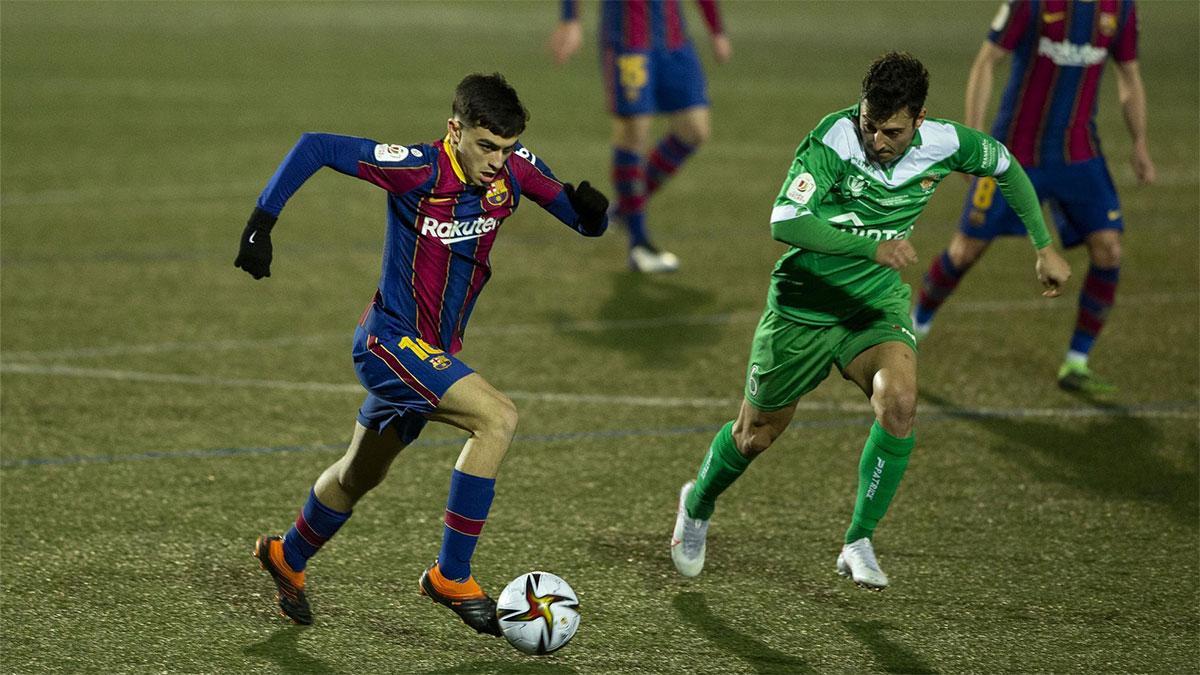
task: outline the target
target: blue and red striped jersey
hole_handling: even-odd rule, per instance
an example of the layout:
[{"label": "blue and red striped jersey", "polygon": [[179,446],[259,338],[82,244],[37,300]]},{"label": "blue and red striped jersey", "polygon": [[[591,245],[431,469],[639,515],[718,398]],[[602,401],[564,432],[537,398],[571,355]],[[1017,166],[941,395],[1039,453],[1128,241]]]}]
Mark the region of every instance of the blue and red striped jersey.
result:
[{"label": "blue and red striped jersey", "polygon": [[454,354],[461,349],[463,333],[479,294],[491,275],[489,255],[501,225],[526,195],[564,223],[591,237],[601,233],[585,231],[561,184],[545,164],[520,144],[488,187],[467,184],[448,139],[409,146],[380,143],[364,138],[307,132],[285,158],[258,199],[258,207],[277,216],[296,189],[324,165],[389,191],[386,239],[379,287],[361,322],[371,334],[402,332],[414,334],[434,346]]},{"label": "blue and red striped jersey", "polygon": [[[619,51],[646,51],[654,49],[676,50],[686,45],[689,40],[686,30],[686,23],[678,0],[601,0],[600,42],[602,46],[613,48]],[[724,32],[716,0],[696,0],[711,35],[716,35]],[[562,20],[571,20],[577,18],[576,0],[563,0],[561,8]]]},{"label": "blue and red striped jersey", "polygon": [[1012,0],[1004,5],[992,25],[988,40],[1013,54],[1011,74],[1002,97],[999,112],[992,129],[993,136],[1004,143],[1023,166],[1056,166],[1080,162],[1102,154],[1095,124],[1099,86],[1108,57],[1123,63],[1137,58],[1137,19],[1133,0]]}]

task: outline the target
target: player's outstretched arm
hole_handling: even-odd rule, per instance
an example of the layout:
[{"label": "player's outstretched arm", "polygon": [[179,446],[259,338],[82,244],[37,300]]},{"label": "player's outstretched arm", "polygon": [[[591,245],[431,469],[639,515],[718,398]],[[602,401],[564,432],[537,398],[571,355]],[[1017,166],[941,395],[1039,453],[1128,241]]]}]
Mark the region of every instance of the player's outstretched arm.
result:
[{"label": "player's outstretched arm", "polygon": [[359,158],[365,147],[374,143],[365,139],[316,133],[305,133],[283,160],[261,194],[239,241],[239,252],[234,263],[235,267],[244,270],[256,279],[269,277],[273,251],[270,235],[279,214],[290,197],[302,186],[304,182],[325,165],[344,173],[355,176]]}]

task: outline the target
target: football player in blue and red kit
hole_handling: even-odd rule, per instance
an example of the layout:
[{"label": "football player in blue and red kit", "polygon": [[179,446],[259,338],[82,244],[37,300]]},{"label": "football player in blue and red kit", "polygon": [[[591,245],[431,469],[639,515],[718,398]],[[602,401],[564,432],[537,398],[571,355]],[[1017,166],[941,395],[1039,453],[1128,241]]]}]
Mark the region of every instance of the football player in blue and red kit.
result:
[{"label": "football player in blue and red kit", "polygon": [[543,162],[518,142],[529,115],[503,76],[473,74],[458,84],[444,139],[413,145],[384,144],[361,138],[315,133],[304,134],[264,188],[242,235],[235,265],[258,279],[270,276],[272,228],[289,197],[322,166],[372,183],[389,192],[386,239],[380,283],[354,334],[353,360],[359,380],[367,390],[347,452],[318,477],[295,522],[283,537],[265,535],[256,540],[255,556],[276,581],[280,611],[297,624],[310,624],[313,617],[304,591],[307,560],[347,521],[356,502],[382,481],[393,459],[434,419],[470,433],[451,475],[440,553],[419,579],[419,591],[451,609],[478,632],[500,635],[493,602],[471,575],[470,561],[493,499],[496,474],[516,430],[517,414],[513,402],[456,357],[472,308],[491,274],[489,254],[503,222],[526,196],[584,236],[599,236],[607,229],[607,199],[585,181],[576,186],[560,182]]},{"label": "football player in blue and red kit", "polygon": [[[680,263],[674,254],[657,248],[650,240],[645,220],[646,202],[710,136],[709,102],[706,79],[699,59],[688,35],[679,0],[607,0],[601,3],[600,39],[602,72],[613,126],[612,178],[617,194],[615,216],[627,227],[629,238],[629,264],[634,270],[646,273],[673,272]],[[549,42],[557,63],[565,63],[582,44],[582,32],[575,0],[561,0],[561,20]],[[711,38],[713,53],[719,64],[730,60],[733,49],[723,27],[716,0],[697,0]],[[669,115],[667,132],[647,155],[653,115]]]},{"label": "football player in blue and red kit", "polygon": [[[1064,362],[1058,372],[1058,385],[1065,390],[1097,395],[1115,390],[1088,367],[1088,357],[1114,303],[1120,269],[1123,216],[1096,131],[1098,92],[1107,60],[1114,60],[1120,104],[1132,143],[1130,163],[1139,184],[1153,183],[1157,172],[1148,148],[1146,98],[1137,58],[1137,15],[1134,0],[1011,0],[1002,5],[972,66],[966,89],[966,123],[981,130],[991,94],[994,66],[1010,54],[1013,66],[990,134],[1004,143],[1027,171],[1041,201],[1049,203],[1065,249],[1084,243],[1091,262],[1081,291],[1076,321]],[[976,178],[967,197],[958,229],[946,250],[931,263],[914,310],[914,329],[921,338],[929,332],[935,313],[997,236],[1026,234],[1021,221],[999,193],[992,178]]]}]

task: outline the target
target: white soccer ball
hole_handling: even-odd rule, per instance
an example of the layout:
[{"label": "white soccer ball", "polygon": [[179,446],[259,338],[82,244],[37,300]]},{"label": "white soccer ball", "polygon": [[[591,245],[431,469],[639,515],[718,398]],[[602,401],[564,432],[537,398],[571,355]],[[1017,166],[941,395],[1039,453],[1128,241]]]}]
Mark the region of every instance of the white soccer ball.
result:
[{"label": "white soccer ball", "polygon": [[538,571],[533,571],[519,576],[509,583],[498,598],[497,615],[502,632],[510,644],[524,653],[538,655],[551,653],[563,647],[574,635],[580,622],[578,597],[567,582],[554,574]]}]

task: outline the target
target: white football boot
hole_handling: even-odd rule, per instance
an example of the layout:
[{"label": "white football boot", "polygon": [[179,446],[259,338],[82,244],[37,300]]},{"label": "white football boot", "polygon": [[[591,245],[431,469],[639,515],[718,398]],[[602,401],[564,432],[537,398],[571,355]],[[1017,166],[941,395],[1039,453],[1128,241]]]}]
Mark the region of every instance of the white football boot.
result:
[{"label": "white football boot", "polygon": [[695,577],[702,571],[705,560],[706,544],[706,537],[709,521],[688,517],[685,504],[687,497],[694,486],[694,481],[688,481],[680,490],[676,522],[671,541],[671,555],[675,566],[680,574],[686,577]]},{"label": "white football boot", "polygon": [[889,582],[886,575],[881,569],[876,558],[870,539],[864,537],[848,544],[845,544],[837,559],[837,571],[839,575],[851,577],[857,585],[874,590],[881,590],[887,587]]},{"label": "white football boot", "polygon": [[650,245],[635,245],[630,249],[629,256],[630,267],[635,271],[643,273],[667,273],[677,271],[679,267],[679,260],[672,252],[662,251]]},{"label": "white football boot", "polygon": [[915,311],[910,315],[915,335],[915,341],[920,342],[926,338],[930,332],[932,327],[932,320],[925,323],[919,323],[916,318]]}]

